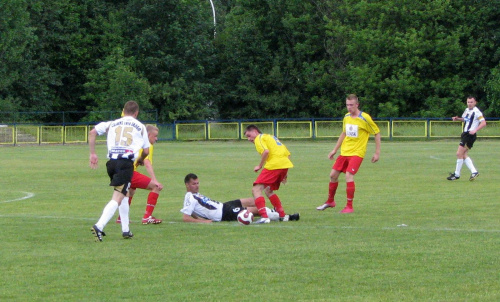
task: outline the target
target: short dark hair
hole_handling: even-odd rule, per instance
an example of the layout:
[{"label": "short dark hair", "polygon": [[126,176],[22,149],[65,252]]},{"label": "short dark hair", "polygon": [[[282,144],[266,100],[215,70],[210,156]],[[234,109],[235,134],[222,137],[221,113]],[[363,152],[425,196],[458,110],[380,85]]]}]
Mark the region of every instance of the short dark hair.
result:
[{"label": "short dark hair", "polygon": [[123,112],[126,115],[132,115],[137,112],[139,111],[139,106],[137,102],[133,101],[129,101],[124,105]]},{"label": "short dark hair", "polygon": [[475,96],[471,95],[467,96],[467,99],[474,99],[477,103],[477,100]]},{"label": "short dark hair", "polygon": [[191,179],[196,180],[194,179],[198,179],[197,175],[193,173],[190,173],[186,175],[184,181],[186,185],[189,181],[190,182]]},{"label": "short dark hair", "polygon": [[252,124],[250,125],[248,125],[245,130],[244,133],[248,132],[249,131],[255,130],[259,133],[262,134],[262,130],[261,132],[260,130],[256,125]]}]

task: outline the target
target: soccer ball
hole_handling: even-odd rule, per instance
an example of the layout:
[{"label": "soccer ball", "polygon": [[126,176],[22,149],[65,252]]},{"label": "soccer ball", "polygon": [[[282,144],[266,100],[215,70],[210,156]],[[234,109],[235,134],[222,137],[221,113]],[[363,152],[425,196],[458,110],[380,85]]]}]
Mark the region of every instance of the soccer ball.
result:
[{"label": "soccer ball", "polygon": [[244,225],[248,225],[252,223],[254,218],[254,214],[246,209],[245,209],[238,214],[237,219],[240,224]]}]

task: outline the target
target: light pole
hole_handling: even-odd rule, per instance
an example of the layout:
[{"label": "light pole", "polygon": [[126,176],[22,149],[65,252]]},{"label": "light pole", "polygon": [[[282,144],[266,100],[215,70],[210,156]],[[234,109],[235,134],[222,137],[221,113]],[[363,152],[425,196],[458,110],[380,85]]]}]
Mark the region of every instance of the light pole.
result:
[{"label": "light pole", "polygon": [[214,31],[214,38],[216,34],[216,15],[215,8],[214,4],[212,0],[209,0],[212,8],[213,15]]}]

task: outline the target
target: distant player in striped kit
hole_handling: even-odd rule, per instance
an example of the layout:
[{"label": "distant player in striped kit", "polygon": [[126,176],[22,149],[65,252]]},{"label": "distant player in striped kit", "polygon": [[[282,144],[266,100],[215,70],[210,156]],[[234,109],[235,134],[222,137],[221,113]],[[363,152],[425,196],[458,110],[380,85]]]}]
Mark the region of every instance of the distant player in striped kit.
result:
[{"label": "distant player in striped kit", "polygon": [[329,191],[327,201],[322,205],[315,209],[322,211],[328,208],[337,206],[334,199],[338,186],[338,179],[341,172],[345,173],[347,202],[346,206],[340,213],[353,213],[353,202],[355,190],[354,176],[358,171],[366,153],[367,145],[370,134],[373,134],[375,138],[375,152],[371,160],[373,164],[379,160],[381,140],[380,130],[368,114],[359,110],[358,96],[351,94],[346,97],[346,105],[348,112],[344,117],[343,122],[343,130],[333,150],[328,154],[328,158],[332,160],[340,147],[342,153],[337,158],[333,166],[330,174]]},{"label": "distant player in striped kit", "polygon": [[261,156],[259,164],[253,168],[255,173],[263,169],[253,184],[252,192],[255,199],[255,204],[261,217],[256,223],[270,223],[270,219],[266,211],[265,202],[263,192],[268,197],[275,210],[279,213],[279,221],[300,220],[299,212],[288,216],[285,212],[278,196],[273,192],[279,189],[281,183],[286,183],[287,177],[288,169],[294,167],[289,158],[290,154],[289,150],[274,136],[262,133],[256,125],[250,125],[246,127],[244,134],[250,142],[254,143],[257,151]]},{"label": "distant player in striped kit", "polygon": [[[90,166],[92,169],[96,169],[98,164],[98,157],[95,151],[96,140],[96,136],[107,133],[107,147],[108,151],[107,155],[108,161],[106,164],[108,176],[110,177],[110,186],[114,187],[112,198],[105,207],[99,220],[91,229],[95,237],[96,241],[101,241],[106,234],[102,231],[118,208],[121,216],[122,235],[124,239],[132,238],[133,235],[129,228],[129,216],[128,207],[122,208],[120,205],[124,197],[128,194],[134,170],[134,162],[137,158],[137,164],[142,165],[149,152],[150,144],[147,135],[146,127],[136,119],[139,113],[139,106],[135,101],[130,101],[125,104],[123,111],[125,116],[112,122],[103,122],[98,124],[89,132]],[[141,148],[144,151],[139,155]]]},{"label": "distant player in striped kit", "polygon": [[475,97],[469,96],[467,99],[467,107],[461,117],[456,116],[452,117],[452,121],[459,121],[463,122],[463,131],[461,135],[461,138],[456,155],[457,155],[456,169],[454,173],[450,173],[448,180],[456,180],[460,178],[463,162],[470,169],[471,173],[469,180],[472,181],[478,177],[479,173],[475,167],[471,159],[468,155],[468,151],[472,148],[477,136],[477,131],[478,131],[486,126],[486,121],[481,111],[476,106],[477,102]]},{"label": "distant player in striped kit", "polygon": [[[163,189],[163,186],[156,178],[153,167],[153,146],[156,142],[158,138],[159,129],[152,125],[146,125],[148,135],[148,139],[150,143],[149,154],[144,160],[144,166],[149,176],[142,174],[137,171],[137,165],[134,165],[134,171],[128,196],[125,197],[120,207],[130,206],[134,195],[137,188],[148,190],[151,192],[148,195],[146,209],[142,220],[142,224],[159,224],[163,221],[152,216],[152,215],[157,203],[160,191]],[[116,222],[121,223],[121,218],[119,215]],[[140,155],[143,151],[141,148]]]}]

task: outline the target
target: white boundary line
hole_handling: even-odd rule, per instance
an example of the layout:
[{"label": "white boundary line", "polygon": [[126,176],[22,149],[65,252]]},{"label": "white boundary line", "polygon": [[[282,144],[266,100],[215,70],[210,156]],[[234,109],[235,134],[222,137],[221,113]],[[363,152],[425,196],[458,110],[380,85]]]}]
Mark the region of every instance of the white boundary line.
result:
[{"label": "white boundary line", "polygon": [[0,201],[0,203],[7,203],[17,201],[19,201],[31,198],[35,196],[35,194],[30,192],[20,192],[26,194],[25,196],[20,198],[9,200],[4,201]]}]

